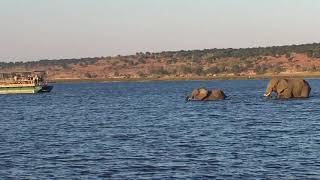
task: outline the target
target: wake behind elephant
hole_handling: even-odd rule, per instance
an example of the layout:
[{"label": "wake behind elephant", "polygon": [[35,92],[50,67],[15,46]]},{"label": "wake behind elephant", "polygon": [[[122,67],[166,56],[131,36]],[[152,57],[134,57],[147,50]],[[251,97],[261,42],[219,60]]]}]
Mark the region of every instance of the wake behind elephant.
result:
[{"label": "wake behind elephant", "polygon": [[281,99],[296,98],[308,98],[310,94],[311,89],[309,83],[303,79],[293,79],[277,78],[273,78],[269,82],[265,92],[264,96],[269,97],[270,97],[271,93],[274,92],[277,94],[277,98]]},{"label": "wake behind elephant", "polygon": [[189,101],[195,100],[196,101],[205,101],[222,100],[226,98],[226,97],[225,93],[222,90],[218,89],[208,90],[204,88],[197,88],[192,91],[191,95],[186,97],[186,100]]}]

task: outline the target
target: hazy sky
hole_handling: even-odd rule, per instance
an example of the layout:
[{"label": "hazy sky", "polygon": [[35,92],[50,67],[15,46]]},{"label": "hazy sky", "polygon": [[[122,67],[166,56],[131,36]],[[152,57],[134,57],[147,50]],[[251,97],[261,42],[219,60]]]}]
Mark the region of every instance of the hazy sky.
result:
[{"label": "hazy sky", "polygon": [[45,59],[83,57],[108,56],[132,54],[136,52],[191,49],[263,46],[320,42],[320,0],[0,0],[0,61],[34,60]]}]

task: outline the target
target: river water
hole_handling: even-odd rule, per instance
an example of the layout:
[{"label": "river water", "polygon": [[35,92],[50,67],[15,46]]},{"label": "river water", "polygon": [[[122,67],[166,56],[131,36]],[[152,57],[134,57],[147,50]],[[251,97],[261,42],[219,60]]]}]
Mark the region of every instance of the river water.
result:
[{"label": "river water", "polygon": [[[163,82],[124,82],[56,84],[52,93],[27,95],[0,95],[0,177],[6,179],[170,179],[293,179],[320,178],[320,87],[320,80],[308,80],[312,88],[311,98],[303,100],[269,100],[262,97],[268,81],[263,80],[233,80],[228,81],[185,81]],[[185,95],[197,87],[222,88],[228,96],[227,100],[214,102],[185,102]]]}]

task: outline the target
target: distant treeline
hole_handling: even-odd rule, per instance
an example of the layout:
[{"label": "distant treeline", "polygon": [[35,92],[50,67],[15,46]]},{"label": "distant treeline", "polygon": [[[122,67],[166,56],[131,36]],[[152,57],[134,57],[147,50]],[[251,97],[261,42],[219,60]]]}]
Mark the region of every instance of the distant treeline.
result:
[{"label": "distant treeline", "polygon": [[[235,49],[231,48],[225,49],[213,49],[195,50],[183,51],[185,50],[177,51],[168,51],[160,53],[155,53],[157,55],[174,58],[193,59],[206,59],[211,58],[215,59],[226,58],[230,57],[237,58],[245,59],[254,57],[265,56],[271,56],[275,57],[279,56],[284,55],[290,56],[291,53],[301,53],[305,54],[309,57],[316,58],[320,58],[320,43],[314,43],[312,44],[293,45],[281,46],[263,47],[249,48],[245,48]],[[150,54],[145,54],[148,55]]]},{"label": "distant treeline", "polygon": [[[138,62],[129,62],[128,65],[135,63],[140,63],[145,64],[147,59],[166,59],[170,63],[174,63],[181,60],[186,61],[195,62],[201,60],[205,60],[209,62],[209,63],[216,60],[226,58],[237,58],[243,60],[254,58],[259,59],[259,58],[268,56],[277,57],[285,55],[289,59],[292,53],[302,53],[306,55],[311,58],[320,58],[320,43],[314,43],[312,44],[294,45],[280,46],[264,47],[246,48],[234,49],[230,48],[226,49],[214,49],[194,50],[166,51],[158,53],[143,52],[139,52],[134,55],[127,56],[105,57],[94,57],[90,58],[70,59],[45,60],[26,62],[0,62],[0,68],[4,69],[8,69],[13,68],[18,66],[20,67],[29,68],[41,66],[59,66],[65,69],[73,65],[87,66],[95,63],[100,60],[104,60],[121,59],[127,61],[135,60]],[[234,66],[235,70],[237,70],[238,66]]]},{"label": "distant treeline", "polygon": [[106,58],[104,57],[94,57],[92,58],[86,58],[74,59],[76,58],[70,59],[63,59],[45,60],[34,61],[22,62],[23,61],[15,62],[0,62],[0,67],[3,68],[10,68],[18,66],[22,66],[28,68],[34,67],[37,66],[58,66],[65,67],[69,65],[76,64],[81,64],[86,65],[95,64],[98,60]]}]

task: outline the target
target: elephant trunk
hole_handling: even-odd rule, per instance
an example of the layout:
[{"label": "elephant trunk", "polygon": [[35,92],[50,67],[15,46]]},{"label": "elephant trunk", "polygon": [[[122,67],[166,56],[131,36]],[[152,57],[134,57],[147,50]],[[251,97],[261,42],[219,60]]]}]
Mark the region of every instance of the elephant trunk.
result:
[{"label": "elephant trunk", "polygon": [[265,91],[264,95],[265,97],[269,97],[273,91],[273,88],[271,83],[269,83]]}]

